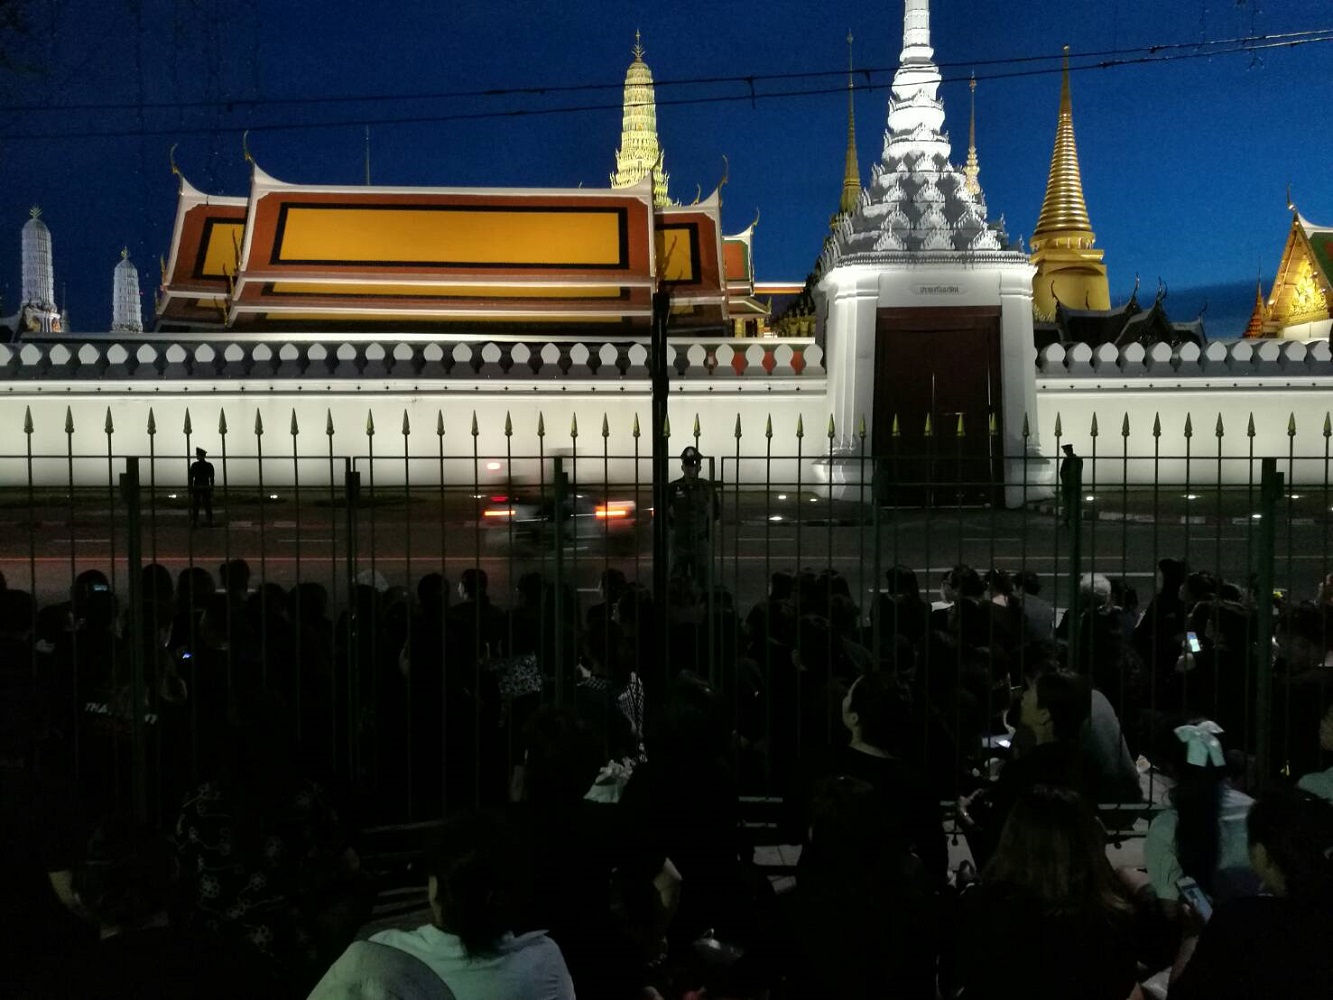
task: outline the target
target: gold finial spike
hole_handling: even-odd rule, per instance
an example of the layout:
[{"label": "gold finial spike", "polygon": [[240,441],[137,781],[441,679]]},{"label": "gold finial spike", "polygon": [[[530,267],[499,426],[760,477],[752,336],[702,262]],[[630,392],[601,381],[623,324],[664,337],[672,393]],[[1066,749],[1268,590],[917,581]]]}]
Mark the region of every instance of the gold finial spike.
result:
[{"label": "gold finial spike", "polygon": [[471,435],[475,440],[479,435],[479,431],[477,413],[474,409],[472,413],[471,426]]},{"label": "gold finial spike", "polygon": [[1161,426],[1160,411],[1155,416],[1152,434],[1154,438],[1160,438],[1161,434]]},{"label": "gold finial spike", "polygon": [[1251,412],[1248,419],[1247,436],[1251,439],[1255,437],[1256,433],[1253,411]]},{"label": "gold finial spike", "polygon": [[29,213],[31,219],[36,220],[40,218],[42,213],[40,206],[34,204],[30,209]]},{"label": "gold finial spike", "polygon": [[510,412],[506,411],[504,430],[504,434],[507,438],[512,436],[512,420]]},{"label": "gold finial spike", "polygon": [[646,52],[641,42],[641,31],[637,28],[635,34],[636,41],[632,49],[632,53],[637,61],[641,61]]},{"label": "gold finial spike", "polygon": [[637,413],[633,416],[632,429],[632,436],[635,440],[639,439],[641,435],[639,418]]},{"label": "gold finial spike", "polygon": [[443,416],[442,409],[437,409],[437,414],[436,431],[437,437],[442,438],[445,436],[445,424]]},{"label": "gold finial spike", "polygon": [[67,408],[65,426],[65,433],[69,435],[74,433],[74,424],[72,416],[72,410],[68,405]]},{"label": "gold finial spike", "polygon": [[1130,424],[1127,411],[1123,416],[1121,434],[1122,438],[1127,439],[1130,435]]},{"label": "gold finial spike", "polygon": [[[192,435],[192,424],[190,412],[187,407],[184,414],[183,429],[183,433],[187,438]],[[67,427],[72,428],[72,422],[67,420]]]},{"label": "gold finial spike", "polygon": [[1030,246],[1035,253],[1048,238],[1058,240],[1059,244],[1092,248],[1094,239],[1083,191],[1072,114],[1072,103],[1069,76],[1069,46],[1064,46],[1061,95],[1057,129],[1045,196]]},{"label": "gold finial spike", "polygon": [[257,437],[262,437],[263,433],[263,422],[261,413],[257,409],[255,419],[254,432]]},{"label": "gold finial spike", "polygon": [[1215,435],[1218,439],[1222,439],[1224,436],[1224,427],[1221,413],[1219,413],[1217,419],[1215,429]]},{"label": "gold finial spike", "polygon": [[1184,436],[1187,440],[1193,437],[1192,415],[1188,412],[1187,414],[1184,427]]},{"label": "gold finial spike", "polygon": [[741,417],[739,413],[737,413],[734,429],[734,438],[739,441],[742,437],[742,430]]},{"label": "gold finial spike", "polygon": [[122,260],[128,260],[129,256],[129,251],[127,246],[123,246],[120,252],[120,256]]},{"label": "gold finial spike", "polygon": [[332,419],[331,408],[326,410],[326,426],[325,430],[326,436],[332,438],[335,432],[334,427],[334,423]]},{"label": "gold finial spike", "polygon": [[609,439],[610,432],[609,427],[609,415],[604,411],[601,435],[605,442],[605,440]]},{"label": "gold finial spike", "polygon": [[859,418],[857,435],[862,441],[867,437],[867,426],[864,414]]},{"label": "gold finial spike", "polygon": [[692,431],[692,435],[697,442],[701,434],[701,429],[699,416],[697,412],[695,413]]},{"label": "gold finial spike", "polygon": [[1326,439],[1332,437],[1333,437],[1333,420],[1327,410],[1323,427],[1323,435]]},{"label": "gold finial spike", "polygon": [[404,408],[401,432],[406,439],[410,434],[410,424],[409,415],[407,409]]},{"label": "gold finial spike", "polygon": [[965,436],[964,421],[964,416],[962,412],[959,411],[956,429],[956,438],[962,438]]},{"label": "gold finial spike", "polygon": [[924,436],[928,438],[933,437],[933,428],[931,415],[928,412],[925,419],[924,432]]},{"label": "gold finial spike", "polygon": [[671,435],[670,426],[670,420],[669,415],[665,415],[663,421],[663,439],[669,439]]},{"label": "gold finial spike", "polygon": [[151,406],[148,413],[146,432],[151,437],[155,436],[156,432],[156,427],[154,411]]},{"label": "gold finial spike", "polygon": [[772,418],[770,413],[766,419],[765,435],[766,439],[771,440],[773,436]]},{"label": "gold finial spike", "polygon": [[30,436],[33,432],[33,423],[30,405],[25,408],[24,426],[23,429],[25,434]]},{"label": "gold finial spike", "polygon": [[183,175],[176,163],[175,158],[175,152],[179,143],[173,143],[170,148],[169,153],[169,162],[171,173],[175,176],[183,180]]},{"label": "gold finial spike", "polygon": [[1097,414],[1094,412],[1091,422],[1090,431],[1090,436],[1095,439],[1099,434],[1099,430]]},{"label": "gold finial spike", "polygon": [[1029,417],[1026,411],[1024,414],[1021,435],[1025,441],[1030,438],[1031,433]]},{"label": "gold finial spike", "polygon": [[891,432],[891,437],[901,437],[901,432],[899,418],[896,412],[892,417]]},{"label": "gold finial spike", "polygon": [[1294,413],[1293,411],[1290,415],[1288,425],[1287,432],[1288,438],[1294,438],[1296,434],[1296,423]]},{"label": "gold finial spike", "polygon": [[577,439],[578,435],[577,413],[571,415],[571,420],[570,435],[571,439]]},{"label": "gold finial spike", "polygon": [[830,413],[827,429],[827,436],[831,443],[835,436],[835,423],[833,415]]},{"label": "gold finial spike", "polygon": [[852,43],[853,37],[850,29],[847,37],[848,49],[848,125],[843,186],[839,207],[839,212],[835,219],[849,214],[856,209],[861,193],[861,183],[855,133],[854,104],[854,67]]},{"label": "gold finial spike", "polygon": [[373,416],[373,410],[368,409],[365,430],[367,437],[374,437],[375,430]]},{"label": "gold finial spike", "polygon": [[537,429],[537,436],[540,438],[544,438],[545,434],[544,415],[543,413],[539,411]]},{"label": "gold finial spike", "polygon": [[108,405],[104,425],[104,433],[110,435],[114,433],[114,426],[111,409]]},{"label": "gold finial spike", "polygon": [[1054,428],[1054,434],[1058,441],[1063,435],[1061,414],[1057,412]]},{"label": "gold finial spike", "polygon": [[292,409],[289,430],[289,434],[294,438],[299,435],[299,426],[296,409],[294,406]]},{"label": "gold finial spike", "polygon": [[219,418],[219,435],[224,437],[227,433],[227,422],[225,414],[225,409],[220,409]]},{"label": "gold finial spike", "polygon": [[804,435],[803,424],[803,415],[798,414],[796,429],[796,436],[798,440],[802,440]]},{"label": "gold finial spike", "polygon": [[995,413],[993,412],[989,415],[988,424],[988,434],[993,437],[998,435],[998,421]]},{"label": "gold finial spike", "polygon": [[980,168],[976,145],[976,111],[975,102],[976,84],[975,71],[970,78],[971,106],[969,133],[969,147],[967,157],[963,171],[965,178],[965,189],[971,194],[975,196],[981,193],[979,181]]},{"label": "gold finial spike", "polygon": [[249,131],[248,129],[243,132],[242,141],[243,160],[252,166],[256,164],[248,146],[248,139]]}]

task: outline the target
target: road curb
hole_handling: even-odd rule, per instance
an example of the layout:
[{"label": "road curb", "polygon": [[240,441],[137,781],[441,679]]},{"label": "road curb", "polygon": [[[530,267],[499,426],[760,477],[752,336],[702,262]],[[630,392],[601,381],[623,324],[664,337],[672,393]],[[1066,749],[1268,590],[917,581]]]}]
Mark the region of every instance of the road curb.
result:
[{"label": "road curb", "polygon": [[[1223,515],[1219,518],[1215,515],[1159,515],[1155,517],[1149,513],[1113,511],[1098,511],[1090,512],[1085,509],[1082,518],[1085,522],[1094,520],[1112,523],[1119,523],[1230,527],[1247,525],[1258,519],[1255,515]],[[1294,517],[1289,519],[1280,519],[1281,523],[1296,527],[1312,527],[1321,523],[1317,517]],[[1031,508],[1031,513],[1058,516],[1056,506],[1049,504],[1038,504]]]}]

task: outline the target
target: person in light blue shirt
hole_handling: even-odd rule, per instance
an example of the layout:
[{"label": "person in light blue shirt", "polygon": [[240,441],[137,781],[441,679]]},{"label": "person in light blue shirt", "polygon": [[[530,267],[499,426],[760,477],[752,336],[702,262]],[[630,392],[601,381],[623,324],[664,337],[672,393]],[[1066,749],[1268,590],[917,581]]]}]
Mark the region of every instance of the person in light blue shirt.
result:
[{"label": "person in light blue shirt", "polygon": [[[1333,766],[1325,770],[1307,774],[1299,780],[1298,787],[1333,803]],[[1322,750],[1333,755],[1333,697],[1328,702],[1319,727],[1319,739]]]},{"label": "person in light blue shirt", "polygon": [[[478,814],[449,821],[429,861],[428,892],[433,921],[414,930],[386,930],[371,936],[369,944],[388,948],[353,945],[336,961],[310,995],[310,1000],[364,1000],[413,996],[450,1000],[575,1000],[572,982],[558,945],[541,930],[518,935],[512,933],[523,882],[511,832],[500,817]],[[423,967],[433,974],[430,991],[420,985]]]}]

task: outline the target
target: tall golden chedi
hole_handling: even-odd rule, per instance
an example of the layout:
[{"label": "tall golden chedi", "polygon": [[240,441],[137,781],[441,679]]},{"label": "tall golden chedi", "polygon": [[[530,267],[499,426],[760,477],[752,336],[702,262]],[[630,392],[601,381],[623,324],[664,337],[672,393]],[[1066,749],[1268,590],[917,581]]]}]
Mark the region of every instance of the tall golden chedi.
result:
[{"label": "tall golden chedi", "polygon": [[640,33],[636,30],[636,43],[632,50],[634,57],[625,77],[621,144],[616,154],[616,171],[611,177],[611,188],[616,189],[632,186],[651,172],[653,179],[654,206],[663,207],[673,205],[668,193],[668,175],[663,168],[664,157],[657,134],[654,85],[651,70],[643,60],[644,51]]},{"label": "tall golden chedi", "polygon": [[835,228],[842,217],[849,215],[858,205],[862,190],[859,171],[855,132],[854,97],[854,68],[852,47],[853,36],[850,30],[847,37],[849,57],[848,84],[848,129],[843,186],[838,213],[831,219],[830,228]]},{"label": "tall golden chedi", "polygon": [[1034,313],[1040,320],[1054,319],[1058,303],[1079,310],[1109,310],[1110,302],[1107,273],[1102,250],[1094,249],[1095,235],[1091,227],[1083,191],[1073,123],[1069,76],[1068,46],[1066,45],[1058,122],[1047,187],[1038,222],[1031,240],[1031,259],[1037,270],[1034,280]]}]

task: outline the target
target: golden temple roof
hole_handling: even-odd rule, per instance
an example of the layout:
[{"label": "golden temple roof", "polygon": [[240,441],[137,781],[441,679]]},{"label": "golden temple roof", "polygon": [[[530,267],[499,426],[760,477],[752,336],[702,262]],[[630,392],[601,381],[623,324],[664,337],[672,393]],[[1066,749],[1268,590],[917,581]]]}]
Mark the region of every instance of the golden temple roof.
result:
[{"label": "golden temple roof", "polygon": [[1068,247],[1092,248],[1095,238],[1088,215],[1083,191],[1073,123],[1069,76],[1068,48],[1066,45],[1057,132],[1043,205],[1030,243],[1034,252],[1049,241]]}]

